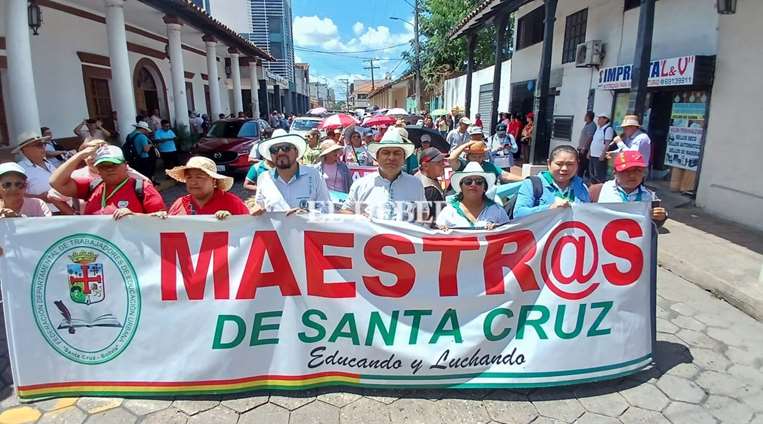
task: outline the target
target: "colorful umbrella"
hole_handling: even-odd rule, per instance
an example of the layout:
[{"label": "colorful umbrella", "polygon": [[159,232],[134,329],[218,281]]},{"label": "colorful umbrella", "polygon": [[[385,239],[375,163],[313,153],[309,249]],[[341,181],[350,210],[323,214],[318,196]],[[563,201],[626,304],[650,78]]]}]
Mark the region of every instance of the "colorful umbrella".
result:
[{"label": "colorful umbrella", "polygon": [[389,126],[394,125],[397,121],[395,117],[386,115],[375,115],[364,120],[362,125],[365,127],[380,126],[384,125]]},{"label": "colorful umbrella", "polygon": [[345,128],[354,125],[361,124],[358,120],[353,117],[349,115],[340,113],[338,114],[332,115],[324,119],[321,123],[319,128],[329,130],[339,128]]},{"label": "colorful umbrella", "polygon": [[388,110],[386,113],[386,115],[390,115],[394,116],[399,115],[408,115],[408,113],[405,109],[399,108],[395,108]]},{"label": "colorful umbrella", "polygon": [[327,109],[323,107],[319,107],[309,110],[307,113],[310,115],[321,115],[327,112]]},{"label": "colorful umbrella", "polygon": [[431,111],[430,114],[431,115],[434,117],[446,115],[448,114],[448,110],[447,110],[443,108],[439,108],[441,109],[436,109]]}]

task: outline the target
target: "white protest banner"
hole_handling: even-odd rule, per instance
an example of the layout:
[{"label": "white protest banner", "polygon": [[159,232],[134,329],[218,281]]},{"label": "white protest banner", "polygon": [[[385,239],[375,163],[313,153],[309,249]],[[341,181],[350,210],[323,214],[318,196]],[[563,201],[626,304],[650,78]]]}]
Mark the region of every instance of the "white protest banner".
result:
[{"label": "white protest banner", "polygon": [[584,205],[540,213],[492,231],[437,232],[407,224],[369,221],[357,216],[295,216],[233,217],[221,222],[211,217],[129,217],[116,223],[107,217],[66,217],[0,220],[0,242],[6,254],[0,259],[4,309],[13,377],[20,398],[92,395],[117,396],[164,396],[237,392],[255,389],[303,389],[323,386],[488,388],[533,387],[599,381],[635,372],[652,362],[652,229],[646,202],[614,205]]}]

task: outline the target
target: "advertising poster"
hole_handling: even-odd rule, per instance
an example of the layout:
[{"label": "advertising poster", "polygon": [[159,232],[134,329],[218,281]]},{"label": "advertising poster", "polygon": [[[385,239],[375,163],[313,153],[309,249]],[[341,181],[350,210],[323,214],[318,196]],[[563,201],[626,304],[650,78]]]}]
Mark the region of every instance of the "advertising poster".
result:
[{"label": "advertising poster", "polygon": [[672,124],[669,131],[665,160],[665,164],[669,166],[693,171],[697,171],[700,155],[701,145],[704,133],[706,107],[704,102],[700,103],[673,103],[671,118]]}]

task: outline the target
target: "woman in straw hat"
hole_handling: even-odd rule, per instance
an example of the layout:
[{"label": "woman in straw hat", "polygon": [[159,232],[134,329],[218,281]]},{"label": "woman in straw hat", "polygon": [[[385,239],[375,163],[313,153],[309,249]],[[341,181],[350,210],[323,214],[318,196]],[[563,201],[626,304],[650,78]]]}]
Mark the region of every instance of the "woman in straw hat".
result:
[{"label": "woman in straw hat", "polygon": [[320,144],[321,152],[319,158],[319,164],[315,166],[320,172],[330,191],[348,193],[352,180],[348,166],[344,163],[338,160],[340,153],[344,148],[329,138]]},{"label": "woman in straw hat", "polygon": [[451,199],[443,210],[437,215],[436,224],[440,229],[445,230],[452,228],[472,228],[483,227],[490,229],[509,222],[509,218],[505,210],[487,197],[486,193],[491,191],[495,185],[496,175],[491,172],[485,172],[479,162],[469,162],[463,171],[455,173],[451,180],[451,184],[457,195]]},{"label": "woman in straw hat", "polygon": [[221,220],[233,215],[248,215],[248,209],[241,199],[228,192],[234,184],[233,178],[218,174],[214,161],[205,157],[195,156],[190,158],[185,166],[179,166],[166,171],[167,175],[179,182],[184,183],[189,194],[179,198],[173,203],[168,212],[159,212],[152,215],[164,218],[168,215],[209,215],[214,214],[216,218]]}]

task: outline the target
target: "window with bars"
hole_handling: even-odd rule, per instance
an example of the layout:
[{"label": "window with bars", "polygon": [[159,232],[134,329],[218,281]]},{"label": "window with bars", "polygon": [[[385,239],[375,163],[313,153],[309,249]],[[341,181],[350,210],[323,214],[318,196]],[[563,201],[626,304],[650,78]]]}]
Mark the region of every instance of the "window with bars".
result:
[{"label": "window with bars", "polygon": [[545,5],[538,8],[519,18],[517,25],[517,43],[516,50],[520,50],[543,41],[544,33]]},{"label": "window with bars", "polygon": [[566,17],[566,22],[563,48],[562,63],[574,62],[576,58],[576,49],[578,45],[585,42],[588,10],[587,8]]}]

